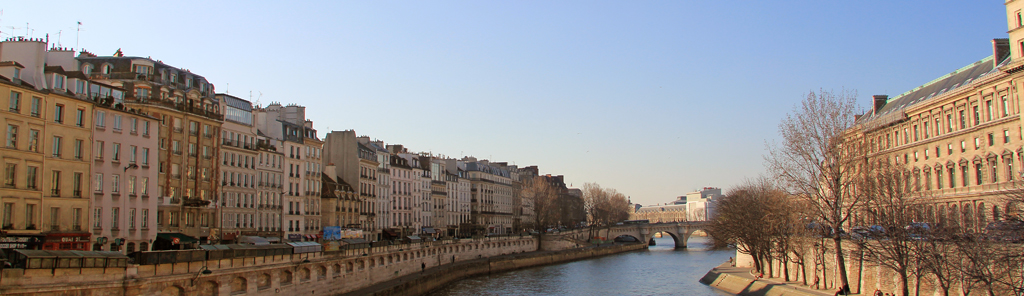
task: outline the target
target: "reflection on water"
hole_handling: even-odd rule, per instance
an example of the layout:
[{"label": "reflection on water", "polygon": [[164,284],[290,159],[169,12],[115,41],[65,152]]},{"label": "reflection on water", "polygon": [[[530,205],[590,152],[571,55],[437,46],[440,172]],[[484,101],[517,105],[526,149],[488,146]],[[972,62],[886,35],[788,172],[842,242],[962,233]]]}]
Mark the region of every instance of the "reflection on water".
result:
[{"label": "reflection on water", "polygon": [[524,269],[488,276],[475,277],[456,282],[429,295],[435,296],[478,295],[699,295],[730,295],[699,283],[699,279],[710,269],[722,263],[735,253],[730,250],[706,251],[707,238],[701,237],[692,237],[688,245],[689,249],[675,250],[671,237],[655,238],[657,246],[651,246],[649,250],[626,253],[556,265]]}]

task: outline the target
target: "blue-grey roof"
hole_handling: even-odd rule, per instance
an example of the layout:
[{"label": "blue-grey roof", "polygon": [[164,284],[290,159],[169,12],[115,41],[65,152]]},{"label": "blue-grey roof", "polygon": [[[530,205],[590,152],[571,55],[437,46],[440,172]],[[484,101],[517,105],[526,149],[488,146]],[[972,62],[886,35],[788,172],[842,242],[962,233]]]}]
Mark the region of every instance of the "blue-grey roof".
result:
[{"label": "blue-grey roof", "polygon": [[[863,124],[865,129],[869,130],[896,122],[906,117],[904,110],[909,107],[929,100],[969,85],[978,80],[987,76],[999,73],[998,68],[993,65],[994,56],[990,56],[949,73],[904,93],[888,99],[886,104],[876,113],[869,113],[859,119],[857,124]],[[1009,63],[1009,57],[1000,62],[999,66]]]}]

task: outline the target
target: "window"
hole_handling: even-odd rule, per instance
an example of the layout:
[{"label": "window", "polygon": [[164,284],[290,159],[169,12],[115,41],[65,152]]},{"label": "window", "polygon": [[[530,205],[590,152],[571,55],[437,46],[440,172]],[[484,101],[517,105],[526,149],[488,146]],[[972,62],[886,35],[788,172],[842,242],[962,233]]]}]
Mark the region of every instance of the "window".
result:
[{"label": "window", "polygon": [[989,146],[993,146],[994,144],[994,135],[993,133],[989,133],[988,136],[988,144]]},{"label": "window", "polygon": [[961,110],[959,111],[960,123],[960,127],[958,128],[962,129],[966,128],[966,122],[965,111]]},{"label": "window", "polygon": [[29,166],[27,167],[26,176],[26,188],[36,190],[38,189],[37,176],[38,167]]},{"label": "window", "polygon": [[100,128],[104,128],[105,126],[105,112],[103,111],[97,111],[96,118],[95,117],[96,127]]},{"label": "window", "polygon": [[9,111],[12,112],[16,113],[20,113],[20,101],[21,93],[12,91],[10,94],[9,103]]},{"label": "window", "polygon": [[2,223],[4,228],[11,228],[13,225],[14,203],[4,203],[3,212],[3,223]]},{"label": "window", "polygon": [[81,208],[73,208],[72,211],[72,222],[73,226],[72,230],[81,230]]},{"label": "window", "polygon": [[55,105],[54,114],[54,121],[58,123],[62,123],[63,121],[64,109],[64,105],[60,104],[56,104],[58,105]]},{"label": "window", "polygon": [[76,171],[73,175],[73,197],[81,197],[81,189],[83,173],[77,172]]},{"label": "window", "polygon": [[190,128],[189,130],[190,134],[195,135],[199,134],[198,133],[198,123],[194,121],[190,121]]},{"label": "window", "polygon": [[943,187],[942,183],[943,185],[942,168],[938,166],[935,170],[936,182],[936,189],[942,189]]},{"label": "window", "polygon": [[963,139],[961,142],[960,148],[962,149],[960,149],[962,153],[966,151],[966,143]]},{"label": "window", "polygon": [[51,229],[55,230],[59,230],[59,226],[60,208],[58,207],[51,207],[50,217],[50,221]]},{"label": "window", "polygon": [[51,181],[52,193],[53,196],[60,196],[61,171],[52,171]]},{"label": "window", "polygon": [[149,164],[149,148],[143,148],[142,151],[142,157],[141,155],[142,161],[141,160],[143,166],[144,164],[144,166]]},{"label": "window", "polygon": [[40,113],[42,101],[41,97],[37,97],[33,96],[31,102],[31,108],[30,112],[31,116],[36,117],[40,117]]},{"label": "window", "polygon": [[103,174],[99,173],[97,173],[96,175],[95,173],[94,184],[94,188],[95,192],[100,193],[104,192],[103,191]]},{"label": "window", "polygon": [[1004,163],[1006,164],[1007,172],[1007,181],[1013,181],[1015,172],[1013,168],[1013,159],[1012,157],[1008,157],[1004,159]]},{"label": "window", "polygon": [[134,117],[130,119],[130,125],[131,125],[130,129],[131,133],[135,134],[138,130],[138,125],[137,118],[134,118]]},{"label": "window", "polygon": [[17,143],[18,129],[19,127],[15,125],[8,125],[7,132],[7,147],[11,149],[17,149]]},{"label": "window", "polygon": [[136,163],[137,147],[135,146],[130,146],[129,162],[133,164]]},{"label": "window", "polygon": [[53,157],[58,158],[62,157],[61,156],[62,137],[57,136],[53,136],[53,145],[52,149]]},{"label": "window", "polygon": [[104,147],[104,142],[102,141],[96,141],[95,144],[94,150],[95,158],[98,159],[103,159]]},{"label": "window", "polygon": [[148,121],[143,121],[143,136],[148,136],[150,131],[150,122]]},{"label": "window", "polygon": [[979,162],[978,164],[975,164],[975,180],[976,185],[980,185],[983,183],[982,180],[982,166]]},{"label": "window", "polygon": [[133,208],[129,210],[128,223],[129,224],[128,228],[131,229],[135,229],[135,225],[136,209]]},{"label": "window", "polygon": [[39,152],[39,137],[40,133],[39,130],[37,130],[31,129],[29,135],[29,149],[27,150],[34,152]]},{"label": "window", "polygon": [[101,228],[101,224],[102,210],[101,208],[96,208],[94,211],[94,228]]},{"label": "window", "polygon": [[33,204],[26,204],[26,218],[25,220],[27,225],[28,225],[26,229],[30,229],[32,230],[36,229],[35,222],[35,205]]},{"label": "window", "polygon": [[111,177],[112,184],[112,188],[111,192],[117,194],[115,193],[119,193],[120,184],[119,183],[120,175],[114,174]]},{"label": "window", "polygon": [[131,196],[136,194],[136,189],[135,184],[136,186],[136,176],[129,176],[129,177],[127,184],[128,188],[128,192]]},{"label": "window", "polygon": [[1004,143],[1009,143],[1010,138],[1010,134],[1008,130],[1004,130],[1003,133]]},{"label": "window", "polygon": [[975,137],[974,140],[974,149],[976,150],[980,148],[980,143],[981,143],[979,138],[977,137]]},{"label": "window", "polygon": [[118,132],[122,130],[122,119],[120,114],[115,114],[113,117],[113,128],[115,132]]},{"label": "window", "polygon": [[978,106],[974,106],[972,107],[973,113],[973,125],[977,125],[980,124],[980,119],[981,115],[980,114],[979,108]]},{"label": "window", "polygon": [[144,209],[142,210],[141,221],[141,228],[143,229],[147,229],[148,227],[148,209]]},{"label": "window", "polygon": [[84,127],[84,111],[86,110],[81,109],[77,109],[76,112],[76,126],[80,127]]},{"label": "window", "polygon": [[114,162],[120,161],[119,154],[120,156],[120,143],[113,143],[112,148],[112,161],[116,161]]},{"label": "window", "polygon": [[111,229],[119,229],[119,207],[113,207],[111,213],[112,220],[111,221]]},{"label": "window", "polygon": [[994,113],[993,112],[993,108],[991,100],[988,100],[985,102],[987,115],[987,120],[991,121],[993,118]]},{"label": "window", "polygon": [[1005,117],[1009,115],[1009,112],[1010,108],[1008,104],[1007,96],[1006,95],[1002,95],[1001,97],[1002,109],[1002,116]]},{"label": "window", "polygon": [[147,177],[143,177],[141,180],[141,185],[140,183],[141,189],[141,193],[143,196],[148,195],[148,184],[149,178]]},{"label": "window", "polygon": [[76,160],[82,160],[83,158],[83,146],[84,141],[79,139],[75,139],[74,150],[74,156]]}]

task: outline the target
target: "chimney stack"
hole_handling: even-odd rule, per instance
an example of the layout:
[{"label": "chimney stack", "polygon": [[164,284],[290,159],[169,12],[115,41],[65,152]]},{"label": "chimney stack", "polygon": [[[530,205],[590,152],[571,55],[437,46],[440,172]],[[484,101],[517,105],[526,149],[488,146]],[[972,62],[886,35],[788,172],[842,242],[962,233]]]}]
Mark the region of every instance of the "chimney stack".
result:
[{"label": "chimney stack", "polygon": [[993,68],[998,67],[999,63],[1005,59],[1006,57],[1010,55],[1009,39],[1002,38],[992,39],[993,51]]},{"label": "chimney stack", "polygon": [[887,103],[888,97],[887,95],[874,95],[873,98],[873,105],[872,114],[877,114],[880,109]]}]

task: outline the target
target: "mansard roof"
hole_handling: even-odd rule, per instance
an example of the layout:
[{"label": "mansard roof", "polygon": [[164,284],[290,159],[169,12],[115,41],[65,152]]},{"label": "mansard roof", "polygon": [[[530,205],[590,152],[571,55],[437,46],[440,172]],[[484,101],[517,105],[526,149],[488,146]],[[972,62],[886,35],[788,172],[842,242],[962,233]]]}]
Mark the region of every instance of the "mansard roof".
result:
[{"label": "mansard roof", "polygon": [[[994,57],[990,56],[949,73],[904,93],[888,99],[886,104],[877,112],[865,114],[856,123],[863,124],[865,129],[869,130],[896,122],[906,118],[905,109],[912,106],[925,102],[970,85],[976,81],[991,75],[1001,73],[993,63]],[[999,66],[1006,64],[1010,61],[1008,56],[999,62]]]}]

